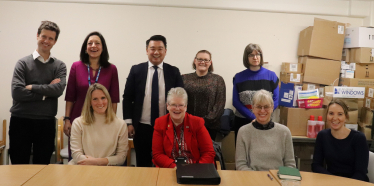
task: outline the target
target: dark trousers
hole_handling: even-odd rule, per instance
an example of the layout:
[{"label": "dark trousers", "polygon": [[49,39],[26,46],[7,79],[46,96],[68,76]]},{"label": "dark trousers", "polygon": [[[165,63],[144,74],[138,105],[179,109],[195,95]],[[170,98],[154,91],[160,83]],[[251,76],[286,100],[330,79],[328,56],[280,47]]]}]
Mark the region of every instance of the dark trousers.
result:
[{"label": "dark trousers", "polygon": [[215,141],[217,132],[217,130],[213,129],[206,128],[212,140]]},{"label": "dark trousers", "polygon": [[251,120],[250,120],[246,118],[242,118],[235,116],[234,122],[235,136],[235,143],[236,145],[238,131],[240,128],[241,127],[244,125],[251,123]]},{"label": "dark trousers", "polygon": [[33,164],[50,164],[50,160],[53,152],[55,148],[55,127],[56,123],[55,119],[30,119],[11,116],[10,121],[9,131],[10,147],[9,149],[11,162],[13,164],[29,164],[31,152],[31,148],[33,148],[33,158],[32,160]]},{"label": "dark trousers", "polygon": [[152,141],[154,128],[151,125],[139,123],[136,130],[135,131],[135,135],[133,140],[136,154],[136,161],[137,167],[152,167]]}]

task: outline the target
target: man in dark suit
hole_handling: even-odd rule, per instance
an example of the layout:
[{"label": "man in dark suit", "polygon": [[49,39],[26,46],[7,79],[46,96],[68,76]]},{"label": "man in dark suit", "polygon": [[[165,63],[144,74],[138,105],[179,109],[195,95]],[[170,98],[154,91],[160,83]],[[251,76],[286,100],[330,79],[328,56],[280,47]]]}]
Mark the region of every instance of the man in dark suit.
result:
[{"label": "man in dark suit", "polygon": [[166,114],[166,95],[171,88],[178,87],[183,87],[183,81],[178,68],[163,62],[165,55],[166,57],[167,47],[166,38],[161,35],[155,35],[146,41],[146,50],[149,61],[132,66],[126,82],[123,98],[123,118],[128,125],[129,138],[133,137],[136,155],[137,167],[152,167],[152,156],[151,152],[152,148],[152,141],[154,121],[156,118]]}]

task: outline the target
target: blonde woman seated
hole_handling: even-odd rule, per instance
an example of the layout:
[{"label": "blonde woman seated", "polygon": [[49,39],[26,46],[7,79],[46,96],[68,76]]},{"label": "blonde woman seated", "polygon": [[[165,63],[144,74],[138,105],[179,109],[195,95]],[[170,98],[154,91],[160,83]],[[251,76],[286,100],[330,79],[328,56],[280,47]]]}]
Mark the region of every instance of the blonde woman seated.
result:
[{"label": "blonde woman seated", "polygon": [[126,158],[128,147],[128,132],[126,123],[121,119],[117,118],[113,110],[111,98],[107,90],[103,85],[97,83],[89,86],[86,96],[81,116],[74,120],[71,131],[70,144],[71,142],[72,159],[68,164],[89,165],[100,165],[104,166],[109,165],[123,165]]},{"label": "blonde woman seated", "polygon": [[291,167],[295,168],[295,163],[292,139],[290,130],[286,126],[271,121],[271,117],[273,110],[273,98],[270,92],[262,89],[262,90],[257,91],[253,97],[253,112],[256,117],[256,120],[240,128],[238,133],[236,147],[236,170],[243,170],[266,171],[270,169],[277,169],[281,166]]},{"label": "blonde woman seated", "polygon": [[156,119],[154,129],[152,145],[152,161],[157,167],[170,168],[176,167],[175,159],[180,158],[184,158],[188,164],[201,163],[214,163],[215,152],[213,148],[213,144],[209,134],[204,125],[204,119],[190,114],[186,113],[187,105],[187,93],[183,88],[177,87],[178,88],[173,88],[168,92],[167,99],[167,109],[169,113]]}]

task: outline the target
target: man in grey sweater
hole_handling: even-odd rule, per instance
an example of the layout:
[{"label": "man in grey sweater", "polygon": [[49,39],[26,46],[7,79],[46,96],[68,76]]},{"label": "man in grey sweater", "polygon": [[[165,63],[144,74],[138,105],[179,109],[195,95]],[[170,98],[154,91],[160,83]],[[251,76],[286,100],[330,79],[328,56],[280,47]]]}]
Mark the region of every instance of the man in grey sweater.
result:
[{"label": "man in grey sweater", "polygon": [[56,42],[60,32],[59,27],[55,23],[48,21],[42,21],[37,33],[37,49],[31,54],[19,60],[16,64],[12,80],[12,91],[13,105],[10,110],[11,114],[9,134],[10,143],[10,147],[9,151],[12,164],[28,164],[30,160],[31,148],[33,148],[33,164],[49,164],[51,156],[54,150],[55,128],[55,117],[57,110],[58,97],[62,95],[66,85],[66,67],[64,63],[51,55],[50,51]]}]

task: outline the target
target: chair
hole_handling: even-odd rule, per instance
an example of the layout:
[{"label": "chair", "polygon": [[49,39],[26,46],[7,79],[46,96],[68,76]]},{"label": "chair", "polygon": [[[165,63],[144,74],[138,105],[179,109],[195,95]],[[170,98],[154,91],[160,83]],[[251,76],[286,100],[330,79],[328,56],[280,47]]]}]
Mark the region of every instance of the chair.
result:
[{"label": "chair", "polygon": [[3,120],[3,136],[1,141],[0,142],[0,164],[5,164],[1,161],[3,160],[4,153],[2,153],[6,146],[6,120]]},{"label": "chair", "polygon": [[374,153],[369,151],[369,156],[368,171],[367,175],[368,177],[370,182],[373,183],[374,183]]},{"label": "chair", "polygon": [[57,127],[56,144],[56,162],[63,164],[63,159],[68,159],[68,146],[64,147],[64,138],[63,140],[64,132],[63,133],[64,124],[63,117],[60,117],[57,122]]},{"label": "chair", "polygon": [[131,166],[131,150],[135,148],[134,147],[133,139],[131,138],[128,139],[128,144],[129,148],[127,154],[127,166]]}]

